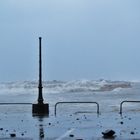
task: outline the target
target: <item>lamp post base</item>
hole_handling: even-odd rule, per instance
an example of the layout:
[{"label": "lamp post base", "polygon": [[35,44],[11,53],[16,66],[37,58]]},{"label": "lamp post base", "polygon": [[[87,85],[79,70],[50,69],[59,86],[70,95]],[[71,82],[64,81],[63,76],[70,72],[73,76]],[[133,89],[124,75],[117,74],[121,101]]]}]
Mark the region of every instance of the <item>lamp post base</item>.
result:
[{"label": "lamp post base", "polygon": [[32,104],[32,112],[33,116],[49,116],[49,104],[47,103],[43,104],[45,103],[38,103],[36,104]]}]

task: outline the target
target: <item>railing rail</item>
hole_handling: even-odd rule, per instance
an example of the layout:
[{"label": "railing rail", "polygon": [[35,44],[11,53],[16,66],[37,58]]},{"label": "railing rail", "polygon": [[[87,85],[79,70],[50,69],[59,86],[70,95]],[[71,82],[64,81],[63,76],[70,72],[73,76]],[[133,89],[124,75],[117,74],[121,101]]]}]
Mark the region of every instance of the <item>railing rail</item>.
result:
[{"label": "railing rail", "polygon": [[58,102],[55,104],[55,108],[54,113],[56,117],[57,111],[57,106],[60,104],[90,104],[88,103],[92,104],[96,104],[97,106],[97,113],[99,116],[99,104],[96,102],[84,102],[80,101],[82,102],[74,101],[70,101],[72,102]]},{"label": "railing rail", "polygon": [[122,101],[120,104],[120,112],[119,112],[122,116],[122,110],[124,102],[125,103],[140,103],[140,101],[136,101],[124,100],[126,101]]},{"label": "railing rail", "polygon": [[32,103],[0,103],[0,105],[32,105]]}]

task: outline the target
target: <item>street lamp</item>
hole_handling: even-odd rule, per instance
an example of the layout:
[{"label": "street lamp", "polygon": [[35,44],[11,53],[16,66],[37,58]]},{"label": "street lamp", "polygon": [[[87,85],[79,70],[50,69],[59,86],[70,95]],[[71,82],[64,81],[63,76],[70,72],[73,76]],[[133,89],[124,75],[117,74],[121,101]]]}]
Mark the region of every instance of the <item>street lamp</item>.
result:
[{"label": "street lamp", "polygon": [[42,83],[42,50],[41,46],[42,48],[41,43],[42,38],[40,36],[39,39],[39,77],[38,92],[38,100],[36,101],[39,101],[35,104],[32,104],[32,111],[33,115],[36,115],[34,116],[38,115],[41,116],[39,115],[43,116],[41,115],[45,116],[43,115],[49,115],[49,104],[47,103],[42,102],[44,101],[43,97],[42,88],[43,88]]}]

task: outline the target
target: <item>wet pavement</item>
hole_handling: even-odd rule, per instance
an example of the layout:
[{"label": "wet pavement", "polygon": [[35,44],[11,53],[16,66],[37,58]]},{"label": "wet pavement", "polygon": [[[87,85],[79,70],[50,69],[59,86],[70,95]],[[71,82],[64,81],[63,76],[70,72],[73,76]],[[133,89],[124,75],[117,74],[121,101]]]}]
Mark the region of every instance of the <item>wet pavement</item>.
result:
[{"label": "wet pavement", "polygon": [[[65,113],[61,110],[61,111],[60,115],[58,111],[57,116],[54,116],[53,112],[49,117],[33,117],[31,112],[31,108],[25,111],[25,108],[21,107],[18,108],[8,107],[9,106],[5,107],[5,112],[0,113],[0,138],[4,140],[8,139],[23,140],[21,139],[29,140],[33,139],[34,140],[102,140],[104,139],[102,133],[106,130],[111,129],[115,131],[115,134],[113,138],[107,138],[110,139],[120,140],[131,139],[129,140],[135,139],[135,140],[140,138],[140,124],[139,120],[140,116],[140,112],[132,112],[134,113],[127,112],[125,113],[121,116],[119,113],[115,112],[105,113],[98,115],[95,113],[72,113],[74,114]],[[62,112],[64,113],[63,115]]]},{"label": "wet pavement", "polygon": [[[49,117],[44,117],[32,116],[32,105],[0,105],[0,139],[5,140],[59,140],[104,140],[102,132],[104,132],[107,130],[111,130],[115,131],[114,137],[106,139],[125,140],[140,140],[140,120],[139,122],[140,114],[139,104],[124,103],[123,108],[123,112],[122,117],[119,113],[119,109],[121,101],[126,100],[138,100],[140,88],[140,84],[133,87],[128,89],[118,89],[114,91],[96,92],[83,92],[49,93],[44,92],[44,97],[50,105],[50,113]],[[9,102],[11,103],[22,102],[26,103],[27,102],[32,103],[36,100],[37,96],[37,91],[25,89],[19,90],[16,88],[12,90],[6,88],[6,92],[0,91],[0,102],[3,103]],[[79,102],[84,101],[88,101],[92,102],[97,101],[100,106],[99,115],[97,115],[97,106],[93,104],[73,104],[57,105],[56,116],[55,115],[55,103],[65,101],[67,102],[72,101],[77,101]]]}]

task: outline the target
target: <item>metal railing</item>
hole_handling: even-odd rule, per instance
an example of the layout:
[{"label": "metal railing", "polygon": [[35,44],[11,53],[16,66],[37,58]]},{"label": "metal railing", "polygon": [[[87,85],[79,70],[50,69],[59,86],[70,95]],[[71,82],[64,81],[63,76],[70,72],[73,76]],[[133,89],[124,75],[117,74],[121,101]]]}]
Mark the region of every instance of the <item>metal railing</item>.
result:
[{"label": "metal railing", "polygon": [[122,110],[124,102],[125,103],[140,103],[140,101],[130,101],[124,100],[126,101],[122,101],[120,105],[120,112],[119,112],[122,116]]},{"label": "metal railing", "polygon": [[32,105],[32,103],[0,103],[0,105]]},{"label": "metal railing", "polygon": [[60,104],[90,104],[88,103],[92,104],[96,104],[97,106],[97,113],[99,116],[99,104],[96,102],[80,102],[73,101],[69,102],[58,102],[55,104],[55,108],[54,113],[56,117],[57,111],[57,105]]}]

